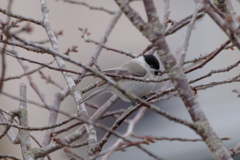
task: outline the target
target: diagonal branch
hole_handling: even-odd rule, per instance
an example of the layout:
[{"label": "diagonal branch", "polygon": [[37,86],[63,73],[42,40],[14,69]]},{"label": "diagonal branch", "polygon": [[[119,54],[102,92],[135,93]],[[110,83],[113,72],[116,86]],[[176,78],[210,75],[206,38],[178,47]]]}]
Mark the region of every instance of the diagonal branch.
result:
[{"label": "diagonal branch", "polygon": [[[57,53],[61,53],[60,52],[58,45],[57,40],[54,33],[51,28],[48,17],[49,17],[48,13],[49,11],[47,7],[46,2],[45,0],[41,0],[41,8],[43,16],[43,25],[50,40],[52,45],[53,50],[57,52]],[[62,72],[63,75],[75,100],[76,103],[80,100],[82,99],[81,94],[76,88],[75,82],[74,81],[70,74],[66,72]],[[88,153],[93,155],[94,151],[92,151],[93,146],[97,143],[97,139],[95,127],[91,124],[89,123],[84,124],[86,125],[87,131],[89,135],[89,143],[88,147],[89,147]],[[77,104],[78,111],[82,114],[84,120],[90,122],[92,122],[91,121],[85,106],[84,104]],[[55,56],[55,59],[59,67],[59,68],[63,68],[65,69],[67,68],[62,58]]]},{"label": "diagonal branch", "polygon": [[[106,29],[104,33],[99,42],[100,44],[104,45],[107,41],[108,37],[116,24],[121,16],[122,14],[121,10],[117,11],[116,11],[114,15]],[[69,88],[68,86],[67,86],[60,92],[56,94],[55,99],[53,104],[54,108],[59,108],[61,101],[70,93]],[[93,65],[93,61],[92,58],[97,59],[102,49],[102,46],[97,46],[94,52],[91,57],[86,64],[86,65],[90,67]],[[49,136],[50,133],[48,131],[45,136],[43,144],[47,145],[49,144],[51,140]],[[57,117],[58,116],[54,116],[58,113],[52,112],[51,113],[50,118],[53,122],[56,121]],[[76,80],[81,79],[79,74],[73,79]],[[84,73],[87,71],[84,69],[82,69],[80,73]],[[85,127],[83,127],[84,129],[85,131]],[[92,121],[92,118],[91,119]]]},{"label": "diagonal branch", "polygon": [[0,12],[10,17],[16,18],[20,20],[21,21],[26,21],[34,23],[38,25],[42,25],[42,22],[40,21],[35,20],[35,19],[23,17],[23,16],[15,14],[9,12],[4,9],[0,8]]},{"label": "diagonal branch", "polygon": [[[234,11],[230,0],[224,0],[221,4],[215,2],[218,2],[218,0],[214,0],[215,4],[216,6],[215,6],[208,1],[200,0],[195,0],[197,4],[198,3],[204,5],[204,6],[208,5],[211,6],[207,8],[207,13],[227,35],[229,38],[238,49],[240,50],[240,30],[239,25],[236,19],[235,11]],[[217,5],[218,8],[216,8]],[[220,8],[221,10],[221,11],[219,10]]]},{"label": "diagonal branch", "polygon": [[115,12],[110,10],[103,7],[99,7],[90,5],[89,4],[85,2],[81,2],[72,0],[61,0],[64,2],[68,3],[81,5],[86,7],[90,9],[90,10],[94,10],[103,11],[110,14],[114,14]]},{"label": "diagonal branch", "polygon": [[[22,152],[22,154],[25,160],[29,160],[34,159],[35,154],[34,156],[33,148],[31,147],[30,136],[30,131],[28,130],[21,130],[21,129],[19,130],[18,139],[19,139]],[[19,125],[21,126],[28,127],[28,117],[27,106],[26,99],[27,95],[26,88],[27,88],[25,84],[23,83],[21,83],[20,86],[20,98],[24,100],[23,102],[21,99],[19,110],[16,110],[17,113],[14,114],[18,114],[19,120]]]},{"label": "diagonal branch", "polygon": [[186,54],[190,39],[191,34],[193,27],[194,24],[197,17],[197,15],[200,9],[201,9],[199,5],[197,4],[191,20],[188,26],[186,35],[182,49],[181,54],[181,56],[179,64],[181,67],[184,63],[184,59],[185,61]]},{"label": "diagonal branch", "polygon": [[[163,26],[160,22],[153,2],[152,0],[144,0],[144,4],[147,14],[149,23],[151,21],[151,26],[146,33],[146,28],[142,28],[137,26],[136,24],[143,23],[142,21],[136,21],[140,18],[138,14],[133,14],[136,12],[123,0],[115,0],[116,2],[135,27],[139,29],[146,38],[153,43],[160,58],[165,68],[168,73],[169,77],[177,90],[179,95],[184,103],[190,115],[196,126],[196,131],[203,139],[209,148],[216,159],[231,159],[231,157],[226,149],[210,125],[205,115],[201,109],[198,102],[187,81],[186,76],[181,68],[177,63],[175,58],[171,52],[167,44],[165,39]],[[129,18],[129,13],[133,13]]]}]

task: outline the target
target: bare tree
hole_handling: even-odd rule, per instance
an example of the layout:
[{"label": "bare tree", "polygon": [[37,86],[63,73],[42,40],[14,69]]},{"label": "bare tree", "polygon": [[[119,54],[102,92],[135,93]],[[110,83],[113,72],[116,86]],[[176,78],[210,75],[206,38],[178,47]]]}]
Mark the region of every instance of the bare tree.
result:
[{"label": "bare tree", "polygon": [[[106,7],[104,2],[91,1],[63,0],[50,3],[56,5],[61,5],[62,15],[54,15],[60,18],[62,23],[67,23],[69,17],[64,17],[66,12],[64,7],[86,9],[86,15],[82,12],[72,16],[84,15],[86,19],[92,18],[100,24],[106,27],[99,41],[93,39],[95,31],[90,24],[67,24],[76,26],[74,33],[84,40],[84,45],[79,46],[69,42],[71,46],[64,51],[60,50],[61,42],[66,43],[72,38],[63,36],[66,30],[54,32],[55,28],[50,17],[55,11],[44,0],[40,0],[38,13],[42,12],[42,20],[15,13],[14,7],[17,2],[12,0],[7,0],[7,8],[0,8],[1,35],[0,39],[1,45],[0,50],[1,56],[0,89],[1,99],[0,114],[2,130],[0,134],[1,141],[6,137],[15,145],[19,145],[23,157],[17,157],[11,154],[0,153],[0,158],[19,159],[53,159],[52,154],[61,149],[71,158],[80,159],[98,159],[107,160],[117,151],[125,151],[131,148],[139,149],[133,154],[145,153],[152,159],[162,160],[166,158],[148,147],[157,141],[204,142],[215,159],[229,160],[240,153],[240,145],[234,140],[236,146],[231,149],[227,149],[222,141],[230,139],[226,137],[220,137],[210,124],[197,98],[199,90],[205,90],[217,86],[240,81],[239,73],[231,77],[226,74],[225,79],[218,81],[208,81],[209,76],[227,73],[238,67],[240,60],[230,62],[230,65],[209,71],[196,74],[193,80],[188,80],[187,74],[196,72],[200,69],[212,63],[222,51],[240,50],[240,33],[239,20],[234,10],[231,0],[195,0],[195,7],[192,14],[179,20],[171,19],[171,13],[176,11],[170,8],[170,0],[162,0],[160,9],[164,11],[162,18],[157,12],[159,3],[152,0],[115,0],[114,9]],[[120,56],[135,58],[147,54],[156,54],[160,60],[164,70],[158,80],[125,75],[117,75],[103,72],[98,60],[104,49],[116,53]],[[207,15],[217,24],[216,29],[220,28],[225,35],[226,40],[215,49],[207,54],[196,56],[192,59],[187,60],[193,29],[197,26],[196,21],[205,20]],[[136,125],[142,118],[148,109],[180,125],[185,126],[194,132],[200,138],[158,136],[154,131],[150,131],[151,135],[142,135],[134,129]],[[140,47],[141,52],[135,53],[122,49],[118,49],[106,43],[115,28],[120,32],[128,32],[128,28],[117,28],[121,17],[130,25],[135,27],[134,31],[143,35],[145,47]],[[119,98],[113,94],[104,104],[87,102],[79,103],[82,99],[83,94],[89,92],[97,87],[101,80],[116,88],[120,92],[137,104],[123,109],[109,110]],[[161,87],[147,94],[147,100],[125,91],[113,78],[137,81],[161,83]],[[188,120],[167,112],[158,106],[160,101],[171,101],[175,96],[180,98],[190,116]],[[37,121],[48,119],[48,124],[41,124],[45,127],[32,127],[28,124],[32,121],[28,112],[27,104],[33,107],[39,107],[50,112],[48,117],[42,113]],[[165,38],[171,35],[173,38],[180,30],[186,28],[183,41],[178,41],[180,48],[175,55]],[[84,52],[80,49],[88,47],[87,43],[96,46],[92,54],[87,53],[79,59],[75,52]],[[38,38],[33,40],[31,35],[40,32],[39,28],[44,29],[48,39],[42,40]],[[19,96],[7,86],[17,79],[19,86]],[[4,102],[5,98],[9,98],[13,101],[20,103],[20,107],[11,108]],[[51,89],[43,89],[44,85],[38,81],[44,81],[59,90],[53,96]],[[82,87],[85,80],[93,76],[101,79],[88,86]],[[39,98],[35,99],[27,98],[27,83]],[[16,75],[8,75],[9,68],[14,67],[17,71],[20,65],[24,71],[20,73],[15,71]],[[100,120],[110,117],[115,120],[110,127]],[[108,17],[108,23],[89,13],[94,13]],[[8,61],[8,57],[12,57],[20,63],[15,66]],[[127,128],[123,133],[117,130],[122,125],[127,124]],[[30,53],[35,55],[37,52],[39,57],[44,57],[43,62],[41,58],[31,58]],[[42,141],[34,135],[35,131],[42,136]],[[107,143],[111,137],[118,138],[112,143]],[[73,102],[69,106],[66,102],[68,97],[73,97],[69,100]],[[68,110],[59,108],[63,103],[67,106]],[[111,62],[105,57],[102,61],[106,64]],[[78,110],[75,112],[68,109],[74,106]],[[240,91],[235,87],[233,91],[239,95]],[[57,120],[61,114],[67,119]],[[138,13],[135,9],[140,5],[144,6],[138,8]],[[118,62],[117,57],[114,58],[113,62]],[[28,82],[23,83],[25,77]],[[157,121],[154,126],[159,127]],[[206,79],[207,84],[201,81]],[[131,45],[138,42],[134,40]],[[79,67],[73,69],[73,65]],[[63,76],[64,82],[60,81]],[[161,22],[159,17],[164,19]],[[83,22],[78,19],[73,20]],[[48,91],[51,92],[50,97]]]}]

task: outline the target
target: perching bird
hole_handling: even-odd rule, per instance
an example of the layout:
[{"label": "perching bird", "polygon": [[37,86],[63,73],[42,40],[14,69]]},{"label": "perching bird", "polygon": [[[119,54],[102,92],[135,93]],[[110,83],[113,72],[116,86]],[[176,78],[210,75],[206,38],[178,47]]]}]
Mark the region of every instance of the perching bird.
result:
[{"label": "perching bird", "polygon": [[[144,55],[137,58],[133,59],[119,67],[106,70],[103,72],[118,75],[123,75],[134,76],[144,78],[158,79],[157,78],[160,72],[161,74],[159,63],[157,59],[154,55]],[[140,98],[144,97],[146,95],[155,88],[155,83],[151,82],[147,83],[148,82],[136,81],[127,79],[123,79],[115,78],[116,82],[118,83],[120,87],[129,92],[133,93]],[[101,81],[98,86],[98,90],[88,95],[82,99],[79,103],[83,103],[85,101],[89,99],[100,95],[105,92],[112,92],[112,93],[117,95],[122,99],[129,102],[130,101],[134,104],[134,102],[128,99],[128,98],[119,91],[104,81]]]}]

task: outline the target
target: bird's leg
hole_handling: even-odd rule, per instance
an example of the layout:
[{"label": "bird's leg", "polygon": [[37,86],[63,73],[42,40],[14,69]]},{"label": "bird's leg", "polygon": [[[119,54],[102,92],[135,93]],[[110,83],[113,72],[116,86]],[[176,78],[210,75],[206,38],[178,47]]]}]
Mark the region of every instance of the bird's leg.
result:
[{"label": "bird's leg", "polygon": [[[130,99],[131,102],[133,106],[137,105],[137,103]],[[143,96],[142,99],[145,100],[147,99],[147,96]]]},{"label": "bird's leg", "polygon": [[143,96],[142,99],[145,100],[147,99],[147,96]]},{"label": "bird's leg", "polygon": [[137,105],[137,103],[132,100],[130,100],[133,106]]}]

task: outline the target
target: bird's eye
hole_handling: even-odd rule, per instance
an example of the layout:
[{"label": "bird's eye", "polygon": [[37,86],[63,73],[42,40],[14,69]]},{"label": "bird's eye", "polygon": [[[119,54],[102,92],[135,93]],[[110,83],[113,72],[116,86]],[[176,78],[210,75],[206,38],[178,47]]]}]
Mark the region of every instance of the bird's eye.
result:
[{"label": "bird's eye", "polygon": [[153,68],[153,65],[150,65],[151,68]]},{"label": "bird's eye", "polygon": [[156,71],[155,73],[154,71],[154,75],[156,75],[156,76],[160,73]]}]

